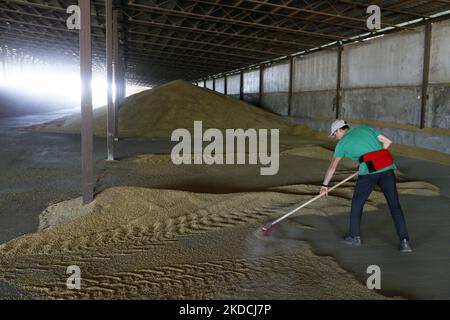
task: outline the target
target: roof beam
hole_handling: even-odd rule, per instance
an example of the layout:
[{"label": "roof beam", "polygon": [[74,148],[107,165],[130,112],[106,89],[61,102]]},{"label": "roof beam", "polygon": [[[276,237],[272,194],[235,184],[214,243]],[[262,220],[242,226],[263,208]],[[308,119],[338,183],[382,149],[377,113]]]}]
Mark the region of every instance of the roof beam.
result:
[{"label": "roof beam", "polygon": [[234,50],[245,51],[249,52],[269,55],[280,56],[285,55],[291,53],[286,51],[281,52],[265,51],[252,49],[239,46],[234,46],[221,44],[213,42],[202,41],[190,39],[174,37],[166,36],[158,34],[153,34],[133,31],[129,31],[129,34],[141,35],[144,36],[160,38],[164,39],[180,41],[181,42],[186,42],[204,45]]},{"label": "roof beam", "polygon": [[262,42],[266,44],[266,45],[270,43],[276,44],[276,43],[294,46],[299,45],[298,50],[309,48],[313,48],[318,46],[313,44],[308,44],[307,47],[303,44],[299,44],[298,42],[294,41],[287,41],[270,38],[264,37],[260,37],[250,36],[234,33],[215,31],[197,28],[187,27],[172,24],[170,25],[162,23],[150,22],[151,21],[140,20],[129,17],[129,22],[139,25],[145,25],[158,27],[168,29],[174,29],[183,30],[189,32],[194,32],[207,33],[219,36],[226,36],[232,38],[238,38],[250,40],[257,42]]},{"label": "roof beam", "polygon": [[[154,50],[150,48],[140,47],[135,47],[131,46],[132,52],[138,51],[152,54],[152,55],[157,54],[167,57],[168,56],[193,58],[197,61],[202,61],[202,64],[206,64],[210,63],[215,64],[220,64],[224,61],[228,66],[231,59],[220,59],[220,58],[205,56],[207,57],[200,57],[196,54],[181,53],[169,52],[162,50]],[[248,60],[243,60],[233,59],[233,62],[238,62],[243,64],[254,63],[254,61]]]},{"label": "roof beam", "polygon": [[[68,32],[78,34],[78,31],[76,30],[70,30],[66,28],[60,28],[52,26],[45,25],[34,23],[24,21],[20,20],[9,19],[1,18],[0,16],[0,21],[5,21],[10,23],[11,24],[15,23],[18,24],[26,25],[40,28],[44,28],[53,30],[60,31]],[[92,37],[99,37],[104,38],[104,36],[102,35],[92,34]]]},{"label": "roof beam", "polygon": [[[258,0],[245,0],[245,2],[260,4],[262,3],[263,4],[269,6],[276,7],[280,7],[283,9],[292,10],[297,12],[308,13],[314,15],[320,15],[324,16],[338,19],[351,21],[364,23],[364,25],[366,24],[366,20],[349,16],[347,16],[336,14],[329,13],[327,12],[314,10],[295,7],[267,2],[262,1]],[[395,25],[392,25],[384,23],[383,25],[385,26],[396,27]]]},{"label": "roof beam", "polygon": [[[54,6],[42,3],[30,2],[31,1],[21,0],[2,0],[5,2],[19,5],[24,6],[32,7],[36,8],[62,12],[66,13],[67,8]],[[91,12],[91,16],[96,16],[96,14]],[[90,0],[92,1],[90,2],[96,2],[94,1]],[[104,15],[101,16],[104,17]]]},{"label": "roof beam", "polygon": [[[238,3],[234,6],[221,3],[220,6],[231,9],[238,10],[255,13],[262,14],[270,15],[271,16],[275,16],[303,21],[311,22],[317,24],[326,24],[335,27],[339,27],[343,28],[352,29],[352,30],[357,29],[362,31],[366,31],[367,29],[363,27],[354,26],[350,26],[345,24],[338,24],[322,20],[315,20],[309,18],[309,17],[281,14],[277,12],[282,8],[278,7],[271,12],[269,12],[252,8],[238,7]],[[214,2],[207,1],[203,0],[191,0],[197,3],[210,4],[214,4]],[[262,7],[262,3],[257,5]],[[239,1],[242,2],[244,1]]]},{"label": "roof beam", "polygon": [[[164,59],[157,57],[153,57],[150,59],[145,55],[141,59],[138,54],[134,54],[130,56],[129,64],[136,63],[136,62],[144,66],[149,66],[153,64],[159,65],[166,66],[170,68],[178,68],[190,70],[199,70],[209,72],[216,72],[218,68],[208,67],[204,67],[194,64],[183,62],[178,61],[174,63],[174,61],[169,59]],[[133,57],[136,55],[137,57]]]},{"label": "roof beam", "polygon": [[[32,17],[40,19],[50,20],[52,21],[61,22],[62,26],[66,24],[66,19],[62,18],[57,18],[53,16],[48,16],[40,14],[30,13],[22,11],[13,10],[5,8],[0,7],[0,11],[2,12],[6,12],[11,13],[15,15],[26,16]],[[102,26],[98,25],[94,25],[91,27],[98,28],[105,28]],[[16,20],[19,21],[21,20]]]},{"label": "roof beam", "polygon": [[224,56],[226,56],[242,58],[254,60],[267,60],[269,56],[270,57],[275,57],[278,55],[270,54],[266,54],[264,58],[264,56],[255,56],[249,57],[249,55],[245,55],[237,54],[229,52],[212,50],[203,49],[194,47],[188,47],[181,45],[172,45],[161,43],[145,41],[131,39],[127,40],[132,43],[148,44],[154,46],[158,46],[167,48],[171,48],[187,50],[195,51],[213,54],[218,54]]},{"label": "roof beam", "polygon": [[135,3],[131,1],[127,3],[131,7],[135,7],[141,10],[134,10],[142,14],[142,12],[160,12],[166,15],[182,17],[188,17],[194,19],[198,19],[204,21],[212,21],[249,27],[288,33],[297,35],[302,34],[307,36],[316,37],[332,40],[341,40],[345,38],[337,35],[322,34],[324,33],[306,31],[302,30],[268,25],[266,24],[261,24],[226,18],[222,18],[214,16],[208,16],[176,10],[167,9],[149,5],[144,5]]},{"label": "roof beam", "polygon": [[[428,16],[421,14],[407,11],[401,10],[393,9],[387,6],[380,6],[380,8],[382,11],[386,11],[406,15],[412,16],[420,18],[428,18]],[[338,2],[347,4],[351,5],[356,6],[367,8],[369,6],[366,4],[364,4],[352,1],[346,0],[337,0]]]},{"label": "roof beam", "polygon": [[218,63],[213,65],[214,64],[201,64],[194,60],[174,60],[169,57],[168,58],[160,56],[151,55],[144,53],[134,52],[130,53],[128,61],[130,65],[132,61],[136,61],[136,59],[140,61],[160,61],[168,63],[174,65],[182,65],[191,69],[196,69],[200,70],[205,69],[215,69],[227,67],[226,65]]}]

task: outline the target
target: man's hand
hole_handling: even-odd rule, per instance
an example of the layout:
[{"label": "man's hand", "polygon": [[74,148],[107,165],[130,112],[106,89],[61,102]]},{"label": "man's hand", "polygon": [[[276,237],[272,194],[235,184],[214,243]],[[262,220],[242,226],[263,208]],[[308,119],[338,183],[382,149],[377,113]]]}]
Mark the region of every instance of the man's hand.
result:
[{"label": "man's hand", "polygon": [[321,195],[325,193],[327,197],[328,195],[328,188],[324,186],[322,186],[320,190],[320,193]]}]

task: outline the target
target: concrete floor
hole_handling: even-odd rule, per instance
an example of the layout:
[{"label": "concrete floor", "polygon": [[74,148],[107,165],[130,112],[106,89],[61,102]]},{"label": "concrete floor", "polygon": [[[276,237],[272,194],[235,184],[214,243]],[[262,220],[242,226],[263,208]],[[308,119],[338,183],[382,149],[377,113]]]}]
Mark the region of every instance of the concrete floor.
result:
[{"label": "concrete floor", "polygon": [[337,260],[340,266],[356,275],[364,284],[368,278],[367,267],[371,265],[378,265],[381,269],[381,293],[388,296],[401,296],[413,299],[450,299],[450,277],[448,273],[450,269],[450,259],[448,248],[450,241],[450,210],[450,167],[426,161],[402,157],[396,157],[398,168],[411,180],[420,180],[427,181],[441,188],[441,195],[437,197],[426,197],[406,195],[400,195],[400,201],[406,218],[414,252],[413,254],[399,254],[398,249],[398,243],[393,222],[390,216],[388,205],[383,205],[376,211],[363,214],[361,233],[363,244],[362,248],[350,248],[338,242],[348,229],[348,214],[324,217],[318,216],[301,216],[293,220],[299,224],[310,225],[312,231],[296,231],[287,224],[274,231],[271,237],[285,239],[305,240],[313,244],[313,251],[320,256],[330,256]]},{"label": "concrete floor", "polygon": [[[441,196],[437,197],[401,196],[401,202],[406,215],[415,252],[411,255],[399,255],[393,224],[391,220],[386,205],[376,212],[363,215],[362,231],[364,246],[355,250],[340,246],[337,240],[346,230],[348,216],[344,215],[332,217],[304,216],[298,218],[300,223],[312,225],[316,230],[300,233],[292,230],[291,226],[281,224],[270,237],[289,238],[310,241],[318,255],[328,255],[334,257],[343,268],[353,273],[364,282],[367,277],[366,271],[367,265],[376,264],[382,268],[382,293],[388,295],[400,295],[411,298],[450,298],[450,257],[448,253],[448,244],[450,240],[450,217],[448,209],[450,202],[450,167],[433,163],[402,157],[397,157],[398,166],[408,178],[428,181],[441,188]],[[0,182],[0,244],[27,233],[35,232],[38,225],[38,215],[51,203],[80,196],[80,138],[76,135],[35,133],[17,130],[17,127],[47,120],[41,116],[4,119],[0,120],[0,165],[2,178]],[[145,153],[159,153],[168,152],[171,147],[170,141],[121,141],[117,144],[118,158]],[[102,162],[106,153],[104,139],[95,139],[96,176],[102,169]],[[21,290],[0,281],[0,298],[12,298],[25,293]],[[114,185],[114,176],[109,180],[102,179],[101,189]]]},{"label": "concrete floor", "polygon": [[[81,184],[80,172],[81,166],[81,143],[79,135],[37,133],[19,130],[23,127],[52,120],[61,117],[65,113],[52,113],[50,114],[4,118],[0,118],[0,175],[0,243],[4,243],[25,234],[37,232],[40,214],[49,204],[80,196]],[[120,158],[148,152],[169,151],[171,143],[157,141],[153,142],[121,141],[117,143],[118,149],[117,156]],[[0,299],[13,299],[25,294],[27,292],[0,280]],[[94,160],[101,163],[106,153],[106,145],[104,139],[94,139]],[[104,187],[108,187],[107,181]]]},{"label": "concrete floor", "polygon": [[[81,178],[80,174],[81,166],[81,143],[79,135],[61,134],[51,134],[23,131],[18,128],[48,120],[55,117],[55,114],[45,116],[31,116],[0,119],[0,166],[1,170],[0,191],[0,244],[27,233],[36,232],[38,224],[38,216],[49,204],[80,196],[81,188]],[[121,158],[144,153],[156,153],[170,151],[172,143],[168,141],[154,141],[150,142],[138,141],[118,141],[116,156]],[[99,175],[106,153],[106,146],[105,139],[94,139],[94,147],[95,175]],[[103,187],[108,187],[108,179],[102,182]]]}]

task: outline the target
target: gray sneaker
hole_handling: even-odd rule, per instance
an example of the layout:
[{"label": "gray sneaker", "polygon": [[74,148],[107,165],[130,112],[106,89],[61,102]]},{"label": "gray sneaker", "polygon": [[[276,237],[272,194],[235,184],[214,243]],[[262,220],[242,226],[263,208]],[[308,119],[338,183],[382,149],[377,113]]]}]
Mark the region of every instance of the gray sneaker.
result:
[{"label": "gray sneaker", "polygon": [[353,237],[349,236],[346,236],[345,238],[341,240],[341,243],[348,245],[357,247],[361,246],[361,240],[360,236]]},{"label": "gray sneaker", "polygon": [[405,253],[409,253],[413,251],[408,240],[407,239],[403,239],[402,241],[401,239],[400,246],[400,252]]}]

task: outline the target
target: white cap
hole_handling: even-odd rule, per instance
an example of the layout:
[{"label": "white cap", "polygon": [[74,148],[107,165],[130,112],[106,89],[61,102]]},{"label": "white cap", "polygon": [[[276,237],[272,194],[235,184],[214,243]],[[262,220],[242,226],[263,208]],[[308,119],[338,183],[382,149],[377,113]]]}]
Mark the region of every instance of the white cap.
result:
[{"label": "white cap", "polygon": [[348,125],[347,121],[343,120],[336,120],[332,123],[331,128],[331,132],[329,136],[330,137],[334,136],[334,135],[336,131],[337,130],[347,125]]}]

